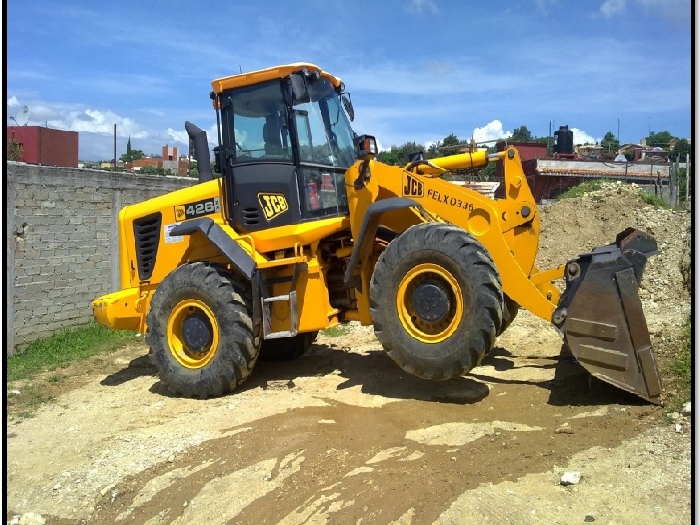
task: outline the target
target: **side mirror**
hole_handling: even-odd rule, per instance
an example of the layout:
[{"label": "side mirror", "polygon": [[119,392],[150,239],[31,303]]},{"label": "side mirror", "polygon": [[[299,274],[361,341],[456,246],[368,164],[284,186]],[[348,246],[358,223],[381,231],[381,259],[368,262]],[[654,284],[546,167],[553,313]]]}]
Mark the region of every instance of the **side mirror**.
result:
[{"label": "side mirror", "polygon": [[341,96],[341,102],[351,122],[354,121],[354,109],[351,101],[349,97],[344,94],[342,95]]},{"label": "side mirror", "polygon": [[303,72],[290,74],[289,78],[293,99],[293,105],[311,102]]}]

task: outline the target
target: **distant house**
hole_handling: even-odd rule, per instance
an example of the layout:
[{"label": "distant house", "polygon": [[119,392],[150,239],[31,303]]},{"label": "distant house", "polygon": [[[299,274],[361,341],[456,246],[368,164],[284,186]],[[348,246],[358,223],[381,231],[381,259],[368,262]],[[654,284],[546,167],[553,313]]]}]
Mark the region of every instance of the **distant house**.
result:
[{"label": "distant house", "polygon": [[136,159],[131,162],[126,164],[127,169],[137,172],[146,167],[161,168],[167,173],[180,176],[188,176],[189,162],[186,158],[183,159],[178,157],[178,148],[165,145],[162,149],[162,153],[161,157],[145,157],[140,159]]},{"label": "distant house", "polygon": [[652,148],[636,148],[634,151],[634,156],[633,161],[636,162],[643,161],[643,160],[655,162],[667,162],[670,152],[659,147]]},{"label": "distant house", "polygon": [[7,126],[7,142],[13,140],[20,144],[23,150],[20,161],[32,164],[78,168],[78,132],[55,129],[46,127],[26,126]]},{"label": "distant house", "polygon": [[628,143],[621,145],[619,149],[619,152],[625,155],[634,155],[635,148],[636,149],[641,149],[644,147],[640,144],[631,143]]},{"label": "distant house", "polygon": [[600,145],[595,145],[587,144],[585,145],[580,145],[576,146],[574,152],[578,154],[581,158],[593,158],[597,159],[603,152],[603,147]]}]

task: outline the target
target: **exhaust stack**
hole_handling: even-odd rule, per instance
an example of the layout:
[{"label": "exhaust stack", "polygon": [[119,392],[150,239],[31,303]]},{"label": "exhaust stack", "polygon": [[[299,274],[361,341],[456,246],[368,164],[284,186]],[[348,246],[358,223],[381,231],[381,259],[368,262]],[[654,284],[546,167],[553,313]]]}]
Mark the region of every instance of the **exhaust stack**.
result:
[{"label": "exhaust stack", "polygon": [[187,120],[184,126],[188,134],[189,138],[190,155],[196,158],[199,176],[198,178],[199,182],[204,182],[213,180],[213,174],[211,168],[209,150],[207,136],[206,132]]}]

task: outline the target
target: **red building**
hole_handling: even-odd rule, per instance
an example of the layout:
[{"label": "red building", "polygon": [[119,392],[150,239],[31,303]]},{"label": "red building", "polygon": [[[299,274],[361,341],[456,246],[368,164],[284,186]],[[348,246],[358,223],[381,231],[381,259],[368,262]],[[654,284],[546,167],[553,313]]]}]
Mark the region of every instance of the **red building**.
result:
[{"label": "red building", "polygon": [[126,163],[125,166],[129,170],[138,172],[145,167],[163,168],[168,173],[168,169],[172,175],[187,176],[189,165],[189,161],[185,159],[179,159],[178,154],[178,148],[166,145],[162,147],[162,154],[160,158],[144,157],[140,159],[133,160],[132,163]]},{"label": "red building", "polygon": [[7,142],[13,140],[20,144],[23,150],[20,161],[32,164],[78,168],[78,132],[61,130],[37,126],[7,126]]},{"label": "red building", "polygon": [[[537,202],[539,202],[542,196],[538,194],[536,180],[537,174],[535,170],[536,165],[536,159],[542,159],[547,158],[547,143],[501,141],[496,144],[496,149],[498,152],[503,151],[508,147],[512,145],[517,149],[520,155],[524,173]],[[503,162],[499,160],[496,166],[496,171],[495,180],[501,183],[495,192],[495,198],[505,198],[505,192]]]}]

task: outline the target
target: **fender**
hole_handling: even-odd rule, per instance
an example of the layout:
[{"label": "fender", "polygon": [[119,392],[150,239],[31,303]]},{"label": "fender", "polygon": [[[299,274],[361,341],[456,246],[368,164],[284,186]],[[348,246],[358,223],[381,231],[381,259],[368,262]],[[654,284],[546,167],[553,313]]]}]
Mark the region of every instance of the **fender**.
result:
[{"label": "fender", "polygon": [[376,237],[380,218],[383,213],[390,211],[407,208],[415,208],[423,214],[423,207],[413,200],[401,197],[394,197],[375,202],[367,207],[362,223],[358,239],[355,239],[355,244],[345,273],[344,280],[346,286],[350,286],[353,273],[358,263],[358,259],[362,256],[363,261],[367,256],[370,248]]},{"label": "fender", "polygon": [[252,288],[253,314],[252,318],[253,326],[259,326],[261,321],[260,280],[256,264],[253,258],[217,224],[211,218],[203,217],[182,222],[170,231],[169,236],[177,236],[190,235],[199,231],[227,257],[238,273],[246,278],[251,284]]}]

